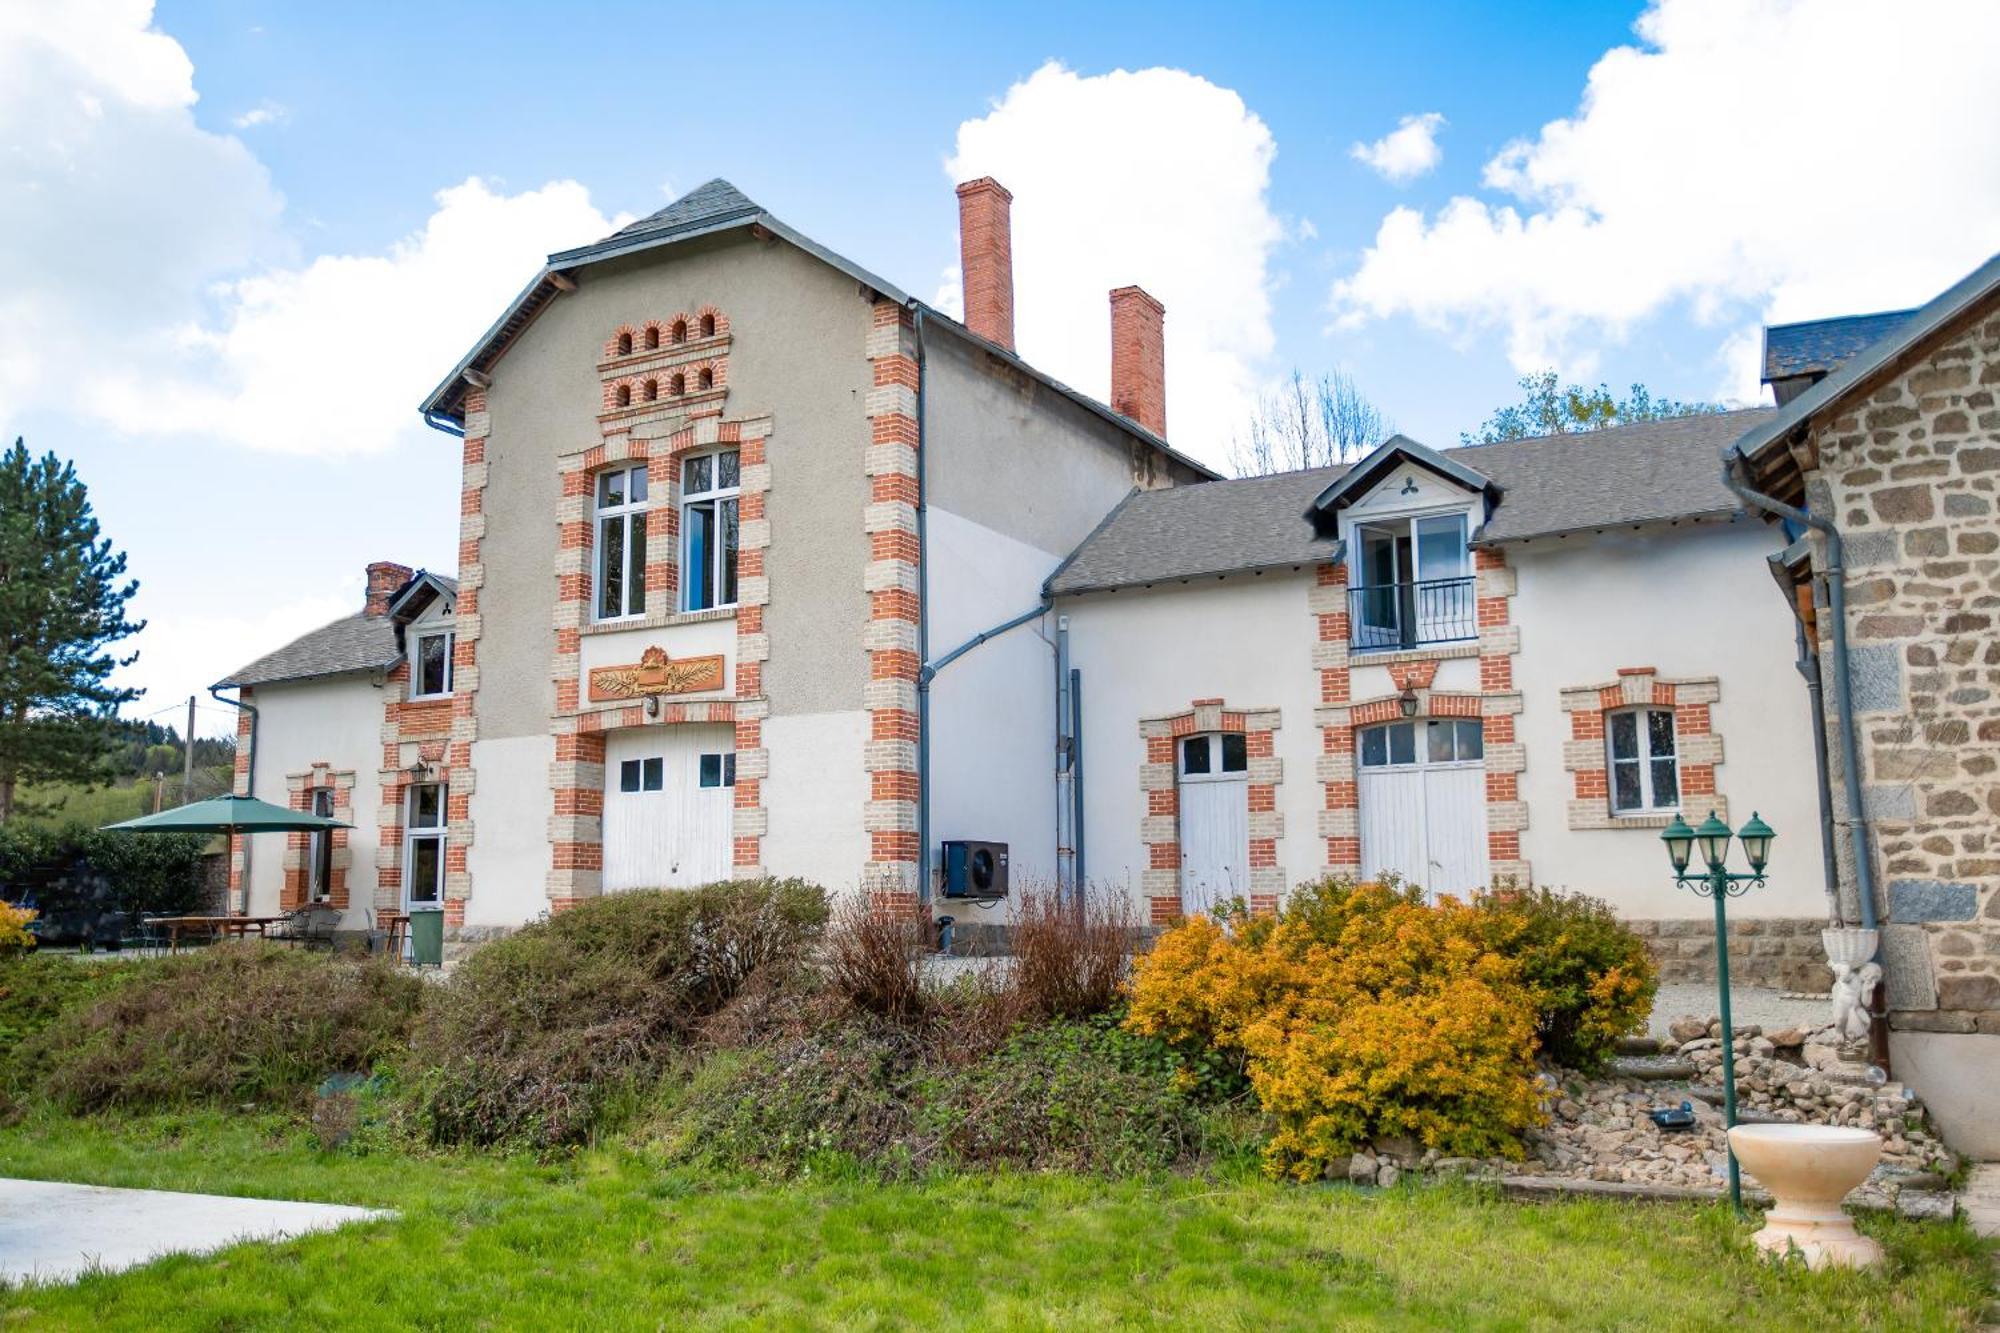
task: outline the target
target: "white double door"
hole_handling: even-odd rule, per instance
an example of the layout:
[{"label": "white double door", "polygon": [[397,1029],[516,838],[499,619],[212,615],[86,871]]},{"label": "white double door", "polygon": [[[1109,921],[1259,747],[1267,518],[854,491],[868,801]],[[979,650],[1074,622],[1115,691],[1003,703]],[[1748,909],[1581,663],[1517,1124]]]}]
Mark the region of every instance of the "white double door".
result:
[{"label": "white double door", "polygon": [[1357,737],[1362,867],[1365,880],[1392,875],[1435,894],[1446,893],[1462,896],[1488,885],[1488,851],[1483,741],[1477,721],[1443,719],[1394,723],[1365,730]]},{"label": "white double door", "polygon": [[603,888],[608,891],[650,888],[692,887],[729,878],[732,860],[734,761],[732,727],[687,725],[656,727],[614,733],[607,739],[603,823]]}]

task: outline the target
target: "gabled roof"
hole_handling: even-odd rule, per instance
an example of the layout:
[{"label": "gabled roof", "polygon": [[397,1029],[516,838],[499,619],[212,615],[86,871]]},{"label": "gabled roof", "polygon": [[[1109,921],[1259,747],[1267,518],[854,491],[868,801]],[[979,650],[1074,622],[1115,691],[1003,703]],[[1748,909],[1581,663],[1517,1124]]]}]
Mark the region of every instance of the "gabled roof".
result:
[{"label": "gabled roof", "polygon": [[703,184],[652,215],[632,223],[596,243],[550,254],[545,267],[424,401],[420,409],[429,423],[462,422],[467,373],[487,374],[512,341],[571,280],[569,273],[591,264],[728,231],[754,227],[788,242],[890,300],[923,311],[926,323],[934,323],[990,353],[1074,403],[1131,434],[1203,476],[1219,476],[1212,469],[1167,445],[1166,441],[1105,404],[1078,391],[1022,360],[1017,354],[986,339],[852,261],[805,236],[757,205],[728,181],[718,178]]},{"label": "gabled roof", "polygon": [[1302,518],[1315,496],[1347,469],[1342,466],[1131,493],[1047,580],[1047,592],[1059,595],[1247,571],[1315,564],[1337,559],[1339,541]]},{"label": "gabled roof", "polygon": [[373,617],[359,611],[324,625],[235,671],[212,687],[217,689],[264,685],[351,673],[387,670],[402,658],[406,650],[401,641],[400,627],[437,596],[457,597],[458,580],[420,569],[391,596],[387,613]]},{"label": "gabled roof", "polygon": [[1906,322],[1916,311],[1904,310],[1767,326],[1764,330],[1763,382],[1802,376],[1831,373],[1855,354]]},{"label": "gabled roof", "polygon": [[1742,435],[1725,452],[1749,462],[1752,484],[1788,501],[1801,494],[1796,463],[1781,446],[1785,440],[1857,391],[1869,388],[1938,336],[2000,297],[2000,253],[1996,255],[1846,361],[1843,365]]},{"label": "gabled roof", "polygon": [[1496,496],[1500,488],[1486,475],[1401,434],[1390,438],[1328,485],[1314,500],[1313,509],[1330,512],[1360,498],[1386,474],[1406,462],[1414,463],[1470,491]]},{"label": "gabled roof", "polygon": [[[1409,441],[1390,455],[1400,460],[1421,450],[1461,477],[1469,489],[1499,496],[1473,540],[1483,545],[1658,523],[1734,517],[1739,501],[1721,484],[1716,452],[1752,422],[1776,415],[1772,408],[1755,408],[1438,451]],[[1323,496],[1353,494],[1343,482],[1360,468],[1341,465],[1255,478],[1210,482],[1130,495],[1047,580],[1047,591],[1060,595],[1322,563],[1340,558],[1331,511],[1318,504]]]},{"label": "gabled roof", "polygon": [[310,632],[243,667],[213,685],[216,689],[263,685],[365,671],[387,670],[403,656],[392,618],[356,612]]}]

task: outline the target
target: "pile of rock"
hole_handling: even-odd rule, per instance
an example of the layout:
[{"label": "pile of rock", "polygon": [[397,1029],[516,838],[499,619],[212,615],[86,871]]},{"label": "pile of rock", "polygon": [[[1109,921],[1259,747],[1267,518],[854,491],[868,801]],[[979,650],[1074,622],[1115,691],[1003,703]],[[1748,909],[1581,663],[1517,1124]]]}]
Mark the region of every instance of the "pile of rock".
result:
[{"label": "pile of rock", "polygon": [[[1527,1163],[1480,1162],[1421,1151],[1408,1141],[1386,1139],[1348,1162],[1348,1178],[1363,1183],[1390,1184],[1405,1170],[1512,1176],[1523,1174],[1656,1188],[1664,1193],[1719,1190],[1727,1181],[1727,1157],[1721,1105],[1721,1023],[1689,1016],[1672,1023],[1669,1040],[1633,1039],[1604,1074],[1588,1076],[1564,1070],[1545,1074],[1549,1123],[1527,1135]],[[1734,1029],[1739,1120],[1844,1124],[1873,1129],[1885,1140],[1882,1164],[1853,1200],[1862,1207],[1895,1207],[1914,1216],[1949,1216],[1952,1202],[1943,1178],[1956,1167],[1950,1153],[1927,1129],[1922,1106],[1910,1090],[1845,1057],[1831,1028],[1773,1031],[1747,1026]],[[1664,1130],[1647,1113],[1685,1105],[1693,1112],[1692,1127]]]}]

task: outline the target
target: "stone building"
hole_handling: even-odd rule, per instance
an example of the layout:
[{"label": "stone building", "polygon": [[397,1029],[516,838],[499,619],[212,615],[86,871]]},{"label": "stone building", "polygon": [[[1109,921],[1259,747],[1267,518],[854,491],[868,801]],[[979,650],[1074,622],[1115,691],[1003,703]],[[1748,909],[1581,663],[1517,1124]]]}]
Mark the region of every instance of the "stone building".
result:
[{"label": "stone building", "polygon": [[[1893,1072],[1919,1085],[1962,1149],[2000,1155],[2000,729],[2000,286],[1999,256],[1919,310],[1772,330],[1766,374],[1789,390],[1777,415],[1754,426],[1725,456],[1747,500],[1798,539],[1774,564],[1822,666],[1834,853],[1845,919],[1879,928]],[[1795,355],[1804,346],[1831,356]]]}]

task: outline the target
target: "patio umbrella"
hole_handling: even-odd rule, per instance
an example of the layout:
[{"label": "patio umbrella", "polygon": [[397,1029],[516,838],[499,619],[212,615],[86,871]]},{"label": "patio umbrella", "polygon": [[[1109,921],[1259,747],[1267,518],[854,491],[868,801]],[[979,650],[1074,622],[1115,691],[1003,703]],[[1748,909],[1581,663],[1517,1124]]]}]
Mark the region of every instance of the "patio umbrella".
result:
[{"label": "patio umbrella", "polygon": [[282,807],[248,796],[226,795],[106,826],[104,831],[162,832],[208,832],[234,835],[266,831],[309,831],[350,828],[354,826],[328,817]]}]

